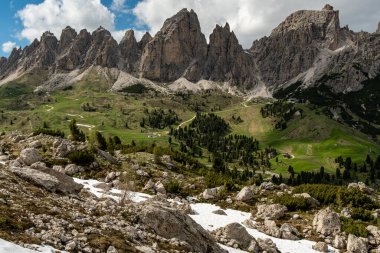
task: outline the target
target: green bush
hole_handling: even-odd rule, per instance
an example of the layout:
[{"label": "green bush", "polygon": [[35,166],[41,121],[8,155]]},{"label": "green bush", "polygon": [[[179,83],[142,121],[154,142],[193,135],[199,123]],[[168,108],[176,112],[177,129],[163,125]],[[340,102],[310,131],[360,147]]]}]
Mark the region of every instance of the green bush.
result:
[{"label": "green bush", "polygon": [[366,210],[362,208],[352,208],[352,219],[357,220],[368,221],[373,220],[373,216],[371,211]]},{"label": "green bush", "polygon": [[169,182],[165,184],[165,188],[168,193],[176,194],[180,194],[182,190],[182,189],[178,181],[176,180],[170,180]]},{"label": "green bush", "polygon": [[44,128],[39,128],[33,131],[33,133],[34,136],[41,134],[53,136],[64,138],[65,135],[64,132],[63,132],[59,130],[50,129]]},{"label": "green bush", "polygon": [[93,161],[94,163],[95,158],[93,154],[87,150],[78,150],[71,152],[68,156],[69,160],[73,163],[77,164],[78,165],[85,166],[90,165]]},{"label": "green bush", "polygon": [[274,198],[274,202],[285,206],[287,207],[289,211],[294,211],[301,210],[303,211],[310,210],[311,206],[307,199],[300,197],[292,197],[291,195],[287,194],[282,196],[276,197]]},{"label": "green bush", "polygon": [[323,184],[304,184],[306,185],[301,185],[294,188],[293,193],[309,193],[312,197],[316,199],[322,204],[327,205],[335,203],[337,198],[337,192],[342,189],[344,188],[340,186],[327,185]]},{"label": "green bush", "polygon": [[295,187],[293,193],[308,193],[322,204],[327,205],[333,204],[342,207],[349,206],[355,208],[361,208],[370,210],[380,208],[379,204],[375,202],[361,191],[357,189],[347,189],[346,187],[330,185],[322,184],[308,184]]},{"label": "green bush", "polygon": [[366,224],[362,223],[358,221],[354,221],[353,219],[346,218],[341,216],[342,230],[348,234],[353,234],[353,235],[366,238],[368,236],[368,232],[366,229]]}]

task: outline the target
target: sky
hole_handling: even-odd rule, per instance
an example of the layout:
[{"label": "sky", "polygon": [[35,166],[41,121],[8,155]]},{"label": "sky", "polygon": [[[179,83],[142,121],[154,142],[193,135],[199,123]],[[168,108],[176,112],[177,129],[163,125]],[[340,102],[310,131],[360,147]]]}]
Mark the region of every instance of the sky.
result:
[{"label": "sky", "polygon": [[109,30],[117,41],[121,40],[126,30],[133,29],[138,40],[147,30],[153,35],[160,29],[164,21],[183,8],[194,9],[200,20],[202,31],[207,39],[217,23],[222,26],[227,22],[234,31],[243,47],[249,48],[254,40],[269,35],[271,31],[292,12],[303,9],[320,10],[327,3],[331,4],[335,9],[340,10],[341,26],[348,25],[351,30],[374,32],[380,19],[380,0],[315,0],[311,1],[301,0],[0,0],[0,56],[7,57],[14,47],[24,47],[35,39],[39,39],[44,31],[51,31],[59,38],[62,29],[69,25],[78,31],[85,28],[91,32],[101,25]]}]

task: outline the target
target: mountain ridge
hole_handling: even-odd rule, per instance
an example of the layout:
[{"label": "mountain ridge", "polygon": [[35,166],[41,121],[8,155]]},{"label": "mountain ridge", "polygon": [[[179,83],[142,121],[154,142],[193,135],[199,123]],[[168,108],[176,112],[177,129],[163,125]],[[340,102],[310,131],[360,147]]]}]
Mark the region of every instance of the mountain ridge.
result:
[{"label": "mountain ridge", "polygon": [[[128,30],[119,44],[108,31],[101,27],[90,34],[87,30],[82,30],[78,33],[68,26],[64,29],[59,40],[51,32],[44,32],[40,41],[36,40],[23,49],[14,49],[8,59],[0,58],[0,85],[15,79],[28,71],[38,68],[46,69],[51,74],[38,90],[52,90],[66,87],[74,82],[79,75],[85,73],[90,67],[97,66],[116,70],[118,76],[127,76],[134,82],[117,83],[119,89],[137,82],[163,84],[173,84],[184,78],[191,83],[206,82],[213,83],[208,87],[229,86],[245,95],[261,95],[312,100],[311,96],[306,96],[304,91],[315,89],[320,92],[325,86],[334,97],[369,88],[369,93],[376,93],[373,88],[364,84],[376,79],[380,74],[380,30],[374,33],[354,32],[347,27],[340,27],[339,12],[327,4],[322,10],[299,10],[290,15],[274,29],[270,35],[254,41],[250,49],[243,49],[227,22],[225,27],[217,25],[210,35],[209,44],[202,32],[197,15],[193,10],[183,9],[165,21],[160,31],[153,37],[147,32],[139,43],[135,38],[133,30]],[[364,103],[364,107],[372,106]]]}]

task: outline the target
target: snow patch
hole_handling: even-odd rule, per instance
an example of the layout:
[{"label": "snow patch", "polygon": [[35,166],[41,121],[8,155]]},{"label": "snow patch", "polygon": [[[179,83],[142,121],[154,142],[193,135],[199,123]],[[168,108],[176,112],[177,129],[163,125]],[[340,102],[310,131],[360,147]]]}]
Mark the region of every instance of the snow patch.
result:
[{"label": "snow patch", "polygon": [[[118,202],[120,202],[121,199],[124,194],[124,191],[117,189],[113,188],[109,191],[106,191],[100,188],[94,186],[101,183],[105,183],[97,180],[85,180],[77,178],[74,178],[74,181],[79,184],[82,184],[86,190],[87,190],[94,195],[99,198],[110,198]],[[127,191],[129,192],[126,192],[128,199],[132,201],[137,203],[139,202],[146,201],[147,199],[151,198],[151,196],[147,194],[137,192],[133,192]]]},{"label": "snow patch", "polygon": [[[221,208],[217,206],[212,204],[198,203],[200,204],[191,204],[191,208],[198,214],[189,216],[193,219],[205,229],[211,231],[225,226],[231,223],[239,223],[244,226],[243,222],[251,217],[250,213],[229,209],[224,210],[227,215],[220,215],[212,213],[212,212]],[[281,252],[304,253],[317,253],[318,251],[313,250],[312,247],[317,242],[305,240],[300,240],[296,241],[281,239],[269,236],[255,229],[251,229],[246,227],[247,231],[255,238],[267,239],[268,238],[272,240],[276,245]],[[329,246],[329,252],[340,252],[333,248]],[[236,253],[245,251],[239,251],[227,249],[229,252]]]},{"label": "snow patch", "polygon": [[25,248],[11,242],[6,241],[2,239],[0,239],[0,253],[69,253],[65,251],[60,251],[53,248],[49,246],[43,245],[45,246],[34,245],[30,245],[30,247],[34,250]]}]

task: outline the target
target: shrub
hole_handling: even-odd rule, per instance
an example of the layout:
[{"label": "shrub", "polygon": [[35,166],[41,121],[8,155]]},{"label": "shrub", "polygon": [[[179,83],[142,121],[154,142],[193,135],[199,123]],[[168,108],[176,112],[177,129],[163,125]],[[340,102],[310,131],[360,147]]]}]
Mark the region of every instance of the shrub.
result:
[{"label": "shrub", "polygon": [[344,187],[338,186],[329,185],[321,184],[304,184],[306,185],[302,185],[295,187],[293,193],[309,193],[312,197],[316,199],[322,204],[328,205],[336,202],[337,194],[338,191]]},{"label": "shrub", "polygon": [[274,198],[274,202],[285,206],[287,207],[289,211],[295,211],[300,210],[305,211],[310,209],[311,207],[310,203],[308,202],[306,198],[297,197],[297,198],[294,197],[288,194],[284,195],[283,196]]},{"label": "shrub", "polygon": [[41,134],[53,136],[64,138],[65,135],[64,132],[60,131],[61,130],[56,130],[43,128],[39,128],[33,131],[33,133],[34,136]]},{"label": "shrub", "polygon": [[342,231],[346,232],[348,234],[352,234],[356,236],[367,238],[368,234],[368,232],[366,229],[366,225],[363,223],[356,221],[355,221],[352,219],[341,217],[342,229]]},{"label": "shrub", "polygon": [[69,127],[70,129],[71,135],[73,140],[76,141],[84,142],[85,140],[85,134],[80,130],[76,124],[76,120],[74,118],[70,123]]},{"label": "shrub", "polygon": [[87,150],[76,150],[78,151],[74,151],[69,154],[68,157],[71,162],[76,164],[79,165],[85,166],[90,165],[93,161],[94,163],[95,158],[93,154]]},{"label": "shrub", "polygon": [[371,211],[366,210],[362,208],[353,208],[352,211],[352,219],[357,220],[368,221],[373,220],[373,216]]},{"label": "shrub", "polygon": [[176,180],[170,180],[169,182],[165,184],[165,188],[168,193],[177,194],[181,193],[181,189],[182,190],[180,185],[178,181]]}]

